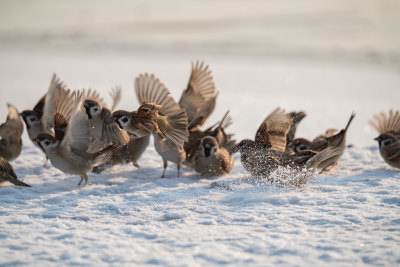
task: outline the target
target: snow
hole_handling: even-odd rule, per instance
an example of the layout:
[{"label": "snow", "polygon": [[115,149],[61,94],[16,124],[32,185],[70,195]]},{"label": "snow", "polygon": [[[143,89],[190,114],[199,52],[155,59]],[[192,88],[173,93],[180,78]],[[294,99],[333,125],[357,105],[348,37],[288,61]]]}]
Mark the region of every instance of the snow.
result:
[{"label": "snow", "polygon": [[[352,147],[348,148],[336,167],[328,173],[317,175],[307,184],[297,188],[279,186],[251,177],[241,165],[239,155],[235,155],[235,167],[229,175],[204,179],[188,168],[183,168],[181,178],[176,178],[176,166],[170,163],[164,179],[159,178],[162,173],[162,161],[151,143],[139,162],[139,170],[131,165],[116,166],[100,175],[90,173],[88,186],[76,187],[80,177],[67,175],[49,165],[43,169],[44,157],[24,133],[22,155],[12,162],[18,177],[33,187],[21,188],[4,183],[0,185],[0,266],[81,265],[154,265],[167,266],[244,265],[321,266],[400,265],[400,172],[387,165],[381,158],[374,138],[376,134],[367,123],[374,113],[393,108],[398,109],[400,77],[396,63],[400,54],[397,31],[398,17],[390,1],[339,1],[324,5],[311,0],[298,4],[287,1],[274,4],[254,1],[256,8],[242,8],[239,0],[230,5],[221,0],[205,15],[209,2],[195,2],[197,9],[181,13],[175,10],[178,2],[150,9],[148,2],[123,3],[132,7],[122,10],[99,0],[99,7],[93,8],[91,1],[57,5],[45,0],[33,3],[4,0],[0,12],[0,123],[6,119],[6,103],[10,102],[20,110],[31,108],[47,89],[52,73],[56,72],[71,88],[94,87],[110,102],[108,91],[116,84],[123,86],[123,98],[119,108],[132,110],[138,107],[133,90],[133,80],[139,73],[148,72],[156,74],[178,100],[188,80],[191,60],[201,59],[210,64],[219,94],[215,111],[207,125],[215,124],[229,108],[234,122],[228,129],[238,139],[253,138],[258,125],[278,105],[290,110],[305,110],[308,114],[298,129],[298,136],[312,138],[329,128],[343,128],[353,110],[358,114],[349,129],[348,142]],[[219,21],[218,27],[192,33],[184,27],[172,30],[162,24],[178,25],[188,21],[199,26],[205,16],[207,23]],[[128,25],[139,25],[143,27],[138,36],[124,34]],[[317,22],[334,20],[340,15],[336,27]],[[131,17],[129,12],[139,7],[144,10]],[[260,36],[267,22],[272,27]],[[292,11],[286,9],[291,4],[296,5]],[[24,25],[24,14],[30,23]],[[229,12],[217,12],[226,7]],[[299,42],[288,42],[293,37]]]}]

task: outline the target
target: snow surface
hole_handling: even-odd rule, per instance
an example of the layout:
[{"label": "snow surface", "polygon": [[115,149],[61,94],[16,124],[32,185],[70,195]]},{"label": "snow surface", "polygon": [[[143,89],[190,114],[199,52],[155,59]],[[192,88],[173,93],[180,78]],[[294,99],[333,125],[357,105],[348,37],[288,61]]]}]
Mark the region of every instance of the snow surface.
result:
[{"label": "snow surface", "polygon": [[141,168],[137,169],[131,165],[116,166],[101,175],[89,174],[89,185],[77,188],[79,177],[67,175],[50,166],[43,168],[44,155],[32,145],[25,131],[23,138],[24,147],[21,156],[12,162],[18,177],[33,187],[21,188],[6,184],[0,185],[0,266],[117,265],[204,266],[212,265],[323,266],[400,265],[400,173],[386,164],[381,158],[374,138],[377,134],[366,124],[373,114],[390,108],[399,109],[400,89],[399,61],[400,47],[398,31],[400,20],[397,1],[388,0],[292,1],[214,1],[94,1],[21,1],[5,0],[0,2],[0,123],[6,119],[6,103],[10,102],[20,110],[31,108],[47,89],[52,73],[56,72],[71,88],[94,87],[109,101],[108,90],[117,83],[123,87],[123,98],[119,108],[132,110],[138,107],[133,91],[133,80],[141,72],[154,72],[178,99],[188,80],[191,60],[201,59],[210,64],[219,94],[216,108],[207,125],[215,124],[229,108],[234,122],[227,131],[235,133],[237,139],[252,138],[261,121],[278,105],[290,110],[305,110],[308,114],[298,129],[298,136],[312,138],[331,127],[343,128],[353,110],[358,114],[349,129],[348,143],[353,144],[331,172],[317,176],[301,188],[284,188],[254,179],[241,167],[239,156],[235,154],[235,167],[229,175],[205,180],[186,167],[182,171],[182,177],[177,178],[175,165],[169,164],[165,179],[161,179],[162,162],[151,143],[139,162]]},{"label": "snow surface", "polygon": [[[149,146],[140,162],[141,168],[136,170],[132,165],[118,166],[101,175],[89,174],[89,186],[77,188],[78,177],[66,175],[52,167],[43,168],[43,155],[25,136],[23,153],[13,163],[18,176],[34,187],[25,189],[4,184],[0,190],[0,263],[7,265],[37,265],[62,263],[68,265],[125,265],[138,264],[182,266],[229,264],[240,265],[363,265],[400,265],[400,173],[383,163],[372,137],[376,135],[366,126],[366,121],[374,112],[397,103],[400,81],[398,74],[387,69],[291,62],[240,61],[241,65],[232,65],[229,59],[214,59],[210,62],[220,94],[216,111],[208,123],[216,122],[229,107],[235,123],[229,128],[239,138],[252,137],[260,122],[272,109],[281,104],[286,108],[302,108],[310,114],[299,127],[299,135],[312,137],[331,126],[344,127],[353,108],[358,114],[350,129],[349,142],[355,145],[346,151],[338,166],[328,173],[315,178],[301,188],[282,188],[251,178],[241,166],[238,155],[235,156],[235,167],[231,174],[220,178],[203,179],[187,168],[183,170],[183,177],[177,178],[175,165],[168,168],[165,179],[161,179],[162,163],[153,146]],[[72,88],[90,85],[101,90],[106,98],[108,89],[116,82],[120,82],[125,97],[120,106],[130,109],[138,107],[133,92],[133,78],[141,71],[155,71],[177,97],[187,81],[190,62],[184,58],[175,61],[102,55],[97,57],[64,55],[55,57],[18,52],[1,55],[0,69],[3,76],[1,80],[1,107],[7,100],[21,109],[31,107],[46,88],[52,71],[56,71]],[[318,89],[323,84],[342,89],[328,97]],[[373,91],[374,86],[384,83],[385,89]],[[359,90],[366,90],[370,96],[359,96]],[[283,75],[292,78],[291,83],[281,79]],[[316,95],[311,99],[307,99],[310,94]],[[301,90],[299,96],[294,89]],[[381,95],[384,90],[391,93]],[[356,101],[358,95],[363,102]]]}]

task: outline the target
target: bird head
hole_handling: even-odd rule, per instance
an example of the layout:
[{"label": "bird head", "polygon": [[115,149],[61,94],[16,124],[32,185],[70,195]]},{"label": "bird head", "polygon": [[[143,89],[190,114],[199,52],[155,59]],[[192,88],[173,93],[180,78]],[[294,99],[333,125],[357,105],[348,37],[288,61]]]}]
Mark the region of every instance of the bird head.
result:
[{"label": "bird head", "polygon": [[25,110],[18,114],[23,118],[23,119],[27,127],[27,129],[30,129],[31,127],[40,123],[41,116],[37,112],[29,110]]},{"label": "bird head", "polygon": [[201,153],[206,157],[212,156],[218,151],[219,147],[217,140],[214,137],[208,136],[201,138]]},{"label": "bird head", "polygon": [[89,119],[91,119],[96,116],[98,116],[101,112],[102,110],[98,102],[93,100],[88,99],[84,101],[84,104],[83,104],[86,111],[86,113]]},{"label": "bird head", "polygon": [[51,134],[41,133],[43,134],[39,134],[36,138],[35,137],[32,141],[37,144],[39,145],[39,146],[44,152],[49,148],[55,147],[57,145],[57,141],[54,136],[50,135]]}]

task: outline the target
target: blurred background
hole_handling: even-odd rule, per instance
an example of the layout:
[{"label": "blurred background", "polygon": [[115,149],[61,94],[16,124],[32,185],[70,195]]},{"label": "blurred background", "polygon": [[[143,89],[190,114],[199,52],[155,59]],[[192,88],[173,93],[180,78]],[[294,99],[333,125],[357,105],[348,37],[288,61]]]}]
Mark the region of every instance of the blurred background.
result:
[{"label": "blurred background", "polygon": [[[177,100],[186,86],[190,72],[190,62],[197,59],[206,60],[213,72],[217,88],[220,92],[217,108],[210,120],[210,125],[220,118],[227,109],[231,110],[235,123],[231,128],[241,137],[252,136],[264,117],[278,105],[290,109],[304,109],[310,114],[299,129],[300,133],[312,137],[329,127],[343,128],[353,109],[358,112],[352,141],[361,145],[372,144],[371,138],[375,135],[367,125],[367,121],[374,113],[391,108],[399,108],[400,86],[400,0],[302,0],[259,1],[229,0],[152,1],[60,0],[0,0],[0,120],[4,121],[6,114],[5,102],[14,103],[20,110],[31,109],[41,95],[46,91],[52,72],[56,72],[71,88],[94,87],[107,96],[107,91],[115,84],[122,85],[124,92],[121,108],[134,109],[137,105],[133,92],[133,80],[140,72],[154,72],[167,86]],[[360,133],[366,134],[360,139]]]}]

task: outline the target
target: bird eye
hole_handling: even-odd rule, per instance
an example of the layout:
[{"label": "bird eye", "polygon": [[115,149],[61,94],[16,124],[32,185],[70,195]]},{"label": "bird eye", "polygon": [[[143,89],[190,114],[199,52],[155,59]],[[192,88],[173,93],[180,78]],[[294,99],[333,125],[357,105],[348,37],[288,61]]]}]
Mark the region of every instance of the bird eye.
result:
[{"label": "bird eye", "polygon": [[124,123],[127,123],[128,122],[128,118],[127,117],[123,117],[121,121]]},{"label": "bird eye", "polygon": [[391,140],[385,140],[383,143],[384,146],[390,145],[392,142]]},{"label": "bird eye", "polygon": [[50,141],[46,140],[45,143],[46,146],[49,146],[50,145]]},{"label": "bird eye", "polygon": [[31,122],[35,122],[36,120],[36,118],[35,117],[31,117],[30,120]]}]

